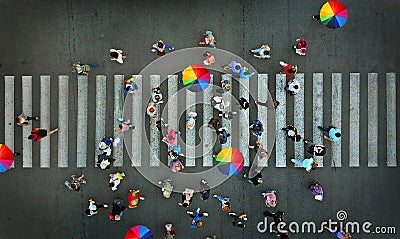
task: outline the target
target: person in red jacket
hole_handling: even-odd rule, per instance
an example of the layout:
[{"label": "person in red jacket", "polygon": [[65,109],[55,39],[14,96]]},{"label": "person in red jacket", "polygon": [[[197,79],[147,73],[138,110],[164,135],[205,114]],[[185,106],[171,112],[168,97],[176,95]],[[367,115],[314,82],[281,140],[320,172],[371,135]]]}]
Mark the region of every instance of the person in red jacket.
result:
[{"label": "person in red jacket", "polygon": [[306,55],[306,52],[308,48],[308,42],[303,38],[300,38],[296,39],[296,41],[297,42],[295,46],[293,46],[294,49],[296,54],[301,55]]},{"label": "person in red jacket", "polygon": [[282,61],[280,61],[280,65],[284,67],[284,71],[287,77],[292,77],[297,73],[298,67],[296,65],[292,65],[284,62]]},{"label": "person in red jacket", "polygon": [[38,142],[43,138],[47,136],[49,136],[53,134],[58,131],[58,128],[54,129],[49,132],[48,133],[46,129],[35,128],[31,130],[31,135],[27,136],[29,137],[27,138],[36,142]]}]

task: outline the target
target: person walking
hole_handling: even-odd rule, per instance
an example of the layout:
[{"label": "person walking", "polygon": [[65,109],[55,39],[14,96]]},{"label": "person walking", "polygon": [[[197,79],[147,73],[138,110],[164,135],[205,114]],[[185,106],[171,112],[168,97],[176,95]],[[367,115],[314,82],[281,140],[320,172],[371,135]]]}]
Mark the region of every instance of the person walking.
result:
[{"label": "person walking", "polygon": [[153,118],[157,118],[158,112],[154,102],[149,102],[151,103],[148,103],[146,110],[146,112],[149,117],[155,119]]},{"label": "person walking", "polygon": [[249,102],[247,101],[248,100],[242,97],[240,97],[238,102],[241,110],[245,110],[249,108]]},{"label": "person walking", "polygon": [[79,62],[72,64],[72,72],[76,72],[80,75],[89,75],[89,71],[99,66],[99,64],[82,64]]},{"label": "person walking", "polygon": [[308,48],[308,42],[303,38],[299,38],[297,39],[296,40],[296,45],[293,46],[293,50],[294,49],[296,54],[303,56],[306,55],[306,52]]},{"label": "person walking", "polygon": [[310,170],[315,170],[317,168],[318,164],[313,158],[307,158],[302,161],[294,159],[291,159],[291,161],[297,165],[298,165],[306,169],[307,172],[310,172]]},{"label": "person walking", "polygon": [[208,183],[205,179],[202,179],[200,182],[200,191],[201,197],[200,195],[201,200],[207,200],[210,196],[210,187]]},{"label": "person walking", "polygon": [[123,200],[119,198],[113,200],[112,209],[112,210],[109,214],[109,219],[113,221],[120,221],[124,211],[128,209],[127,207],[123,205]]},{"label": "person walking", "polygon": [[226,127],[221,127],[223,128],[218,128],[216,131],[217,136],[219,140],[220,144],[225,144],[227,141],[228,137],[232,136],[228,132]]},{"label": "person walking", "polygon": [[122,50],[110,49],[109,52],[112,61],[116,61],[121,64],[123,64],[123,59],[127,58],[126,57],[126,56],[122,54],[123,52]]},{"label": "person walking", "polygon": [[221,93],[225,93],[231,90],[231,81],[228,79],[223,79],[219,82],[221,82],[221,88],[223,89],[217,89],[217,92]]},{"label": "person walking", "polygon": [[88,210],[87,208],[85,212],[88,216],[92,216],[98,213],[97,209],[100,208],[107,208],[108,206],[109,205],[104,203],[102,204],[98,204],[92,199],[87,200],[89,201],[89,205]]},{"label": "person walking", "polygon": [[230,212],[229,215],[230,216],[233,218],[232,225],[235,227],[245,228],[245,224],[244,224],[248,219],[247,220],[247,216],[246,214],[242,214],[239,216],[235,213],[234,212]]},{"label": "person walking", "polygon": [[124,92],[126,95],[131,94],[135,92],[139,89],[137,85],[134,81],[135,81],[134,77],[132,77],[120,83],[123,85]]},{"label": "person walking", "polygon": [[193,219],[191,223],[191,228],[201,228],[203,226],[202,219],[203,217],[207,217],[208,215],[208,213],[206,212],[200,213],[200,208],[197,208],[197,210],[195,212],[187,211],[187,215],[188,213],[192,219]]},{"label": "person walking", "polygon": [[264,212],[264,216],[272,217],[275,223],[274,227],[278,227],[278,224],[282,222],[283,222],[283,215],[286,213],[282,211],[278,211],[274,213],[272,213],[267,210]]},{"label": "person walking", "polygon": [[212,106],[217,110],[221,112],[227,111],[226,110],[230,105],[230,103],[224,101],[222,96],[214,96],[211,100]]},{"label": "person walking", "polygon": [[314,199],[318,201],[322,201],[323,199],[323,191],[322,187],[319,183],[315,181],[311,181],[309,187],[309,188],[311,191],[314,197]]},{"label": "person walking", "polygon": [[237,114],[237,112],[227,111],[222,112],[224,113],[219,114],[219,116],[224,118],[230,120],[233,118],[234,117],[232,116]]},{"label": "person walking", "polygon": [[224,65],[221,67],[225,69],[223,70],[229,70],[229,68],[232,72],[232,73],[236,74],[240,74],[241,68],[242,68],[241,64],[235,61],[230,61],[232,62],[226,65]]},{"label": "person walking", "polygon": [[76,175],[71,175],[71,181],[65,181],[65,186],[70,190],[79,191],[81,187],[81,184],[86,184],[86,181],[83,179],[84,177],[83,173],[80,177],[76,177]]},{"label": "person walking", "polygon": [[230,202],[230,198],[227,197],[223,197],[219,195],[215,194],[212,196],[220,201],[222,210],[229,212],[231,209]]},{"label": "person walking", "polygon": [[248,79],[252,77],[255,73],[256,72],[251,73],[247,72],[250,70],[246,67],[242,67],[239,73],[240,80],[241,79]]},{"label": "person walking", "polygon": [[259,141],[258,142],[257,140],[255,145],[248,145],[248,148],[251,149],[255,150],[257,155],[260,159],[265,159],[269,157],[269,153],[267,151],[263,146],[263,143]]},{"label": "person walking", "polygon": [[338,238],[341,239],[347,239],[351,238],[351,236],[349,232],[342,231],[338,231],[330,228],[326,226],[323,227],[333,234]]},{"label": "person walking", "polygon": [[216,44],[215,46],[216,41],[214,36],[213,35],[212,31],[208,30],[208,32],[207,30],[203,36],[203,40],[202,40],[197,44],[204,46],[210,46],[214,48],[216,48]]},{"label": "person walking", "polygon": [[220,128],[221,127],[221,123],[219,119],[211,118],[209,118],[208,126],[214,130],[216,130]]},{"label": "person walking", "polygon": [[119,185],[120,185],[121,181],[125,176],[125,174],[120,172],[115,172],[117,173],[109,174],[110,179],[109,182],[109,187],[110,187],[112,191],[116,191],[117,190]]},{"label": "person walking", "polygon": [[37,117],[29,116],[22,112],[16,119],[15,117],[15,121],[17,125],[21,126],[25,126],[30,125],[30,122],[28,121],[32,121],[34,120],[39,121],[39,117]]},{"label": "person walking", "polygon": [[187,129],[190,130],[194,128],[195,127],[197,114],[197,113],[192,111],[188,113],[188,116],[186,120],[187,124]]},{"label": "person walking", "polygon": [[[247,181],[255,186],[256,186],[263,183],[263,178],[261,172],[261,171],[256,170],[256,174],[257,173],[254,177],[248,179]],[[246,178],[249,176],[246,174],[244,174],[243,177]]]},{"label": "person walking", "polygon": [[301,86],[299,81],[295,79],[290,79],[287,84],[287,86],[283,89],[286,89],[290,94],[291,95],[297,95],[300,91]]},{"label": "person walking", "polygon": [[261,59],[269,59],[270,57],[270,46],[268,45],[262,45],[261,47],[256,49],[250,50],[254,57]]},{"label": "person walking", "polygon": [[28,136],[28,139],[32,140],[36,142],[38,142],[43,138],[47,136],[51,136],[53,134],[58,131],[58,128],[55,129],[48,132],[46,129],[35,128],[31,130],[31,135]]},{"label": "person walking", "polygon": [[129,130],[130,129],[135,129],[135,126],[131,124],[131,120],[130,119],[124,120],[122,118],[118,118],[119,123],[120,121],[119,128],[120,129],[115,128],[114,131],[118,133],[121,133]]},{"label": "person walking", "polygon": [[192,203],[192,199],[194,192],[194,190],[192,189],[185,188],[185,190],[182,194],[182,202],[177,204],[179,205],[186,208],[187,207]]},{"label": "person walking", "polygon": [[203,54],[204,58],[203,64],[209,66],[207,65],[214,66],[215,62],[215,58],[214,55],[209,52],[206,52]]},{"label": "person walking", "polygon": [[165,55],[165,49],[167,49],[171,51],[175,50],[174,49],[174,47],[167,45],[166,46],[162,40],[159,40],[157,43],[153,44],[152,49],[151,47],[151,52],[155,52],[157,56],[161,56]]},{"label": "person walking", "polygon": [[274,107],[272,108],[277,109],[278,105],[279,107],[280,102],[275,99],[272,99],[273,103],[272,101],[272,105],[267,102],[269,101],[263,102],[262,102],[255,100],[255,102],[254,100],[255,104],[266,107],[270,108]]},{"label": "person walking", "polygon": [[161,191],[162,190],[163,197],[169,199],[173,191],[172,178],[167,178],[163,180],[158,182],[159,185],[162,185]]},{"label": "person walking", "polygon": [[153,103],[155,104],[159,104],[164,103],[163,98],[163,97],[160,87],[155,87],[157,88],[153,88],[152,91],[151,98]]},{"label": "person walking", "polygon": [[289,64],[282,61],[280,61],[280,65],[284,67],[284,71],[287,77],[291,77],[295,76],[296,72],[297,74],[298,68],[296,65]]},{"label": "person walking", "polygon": [[254,120],[250,122],[249,128],[251,133],[256,136],[261,136],[263,132],[264,131],[262,122],[259,120]]},{"label": "person walking", "polygon": [[319,129],[323,131],[328,132],[328,136],[324,135],[324,138],[331,142],[336,142],[340,140],[341,136],[341,129],[340,129],[335,126],[332,126],[332,125],[328,127],[320,126],[318,126]]},{"label": "person walking", "polygon": [[162,118],[160,118],[160,119],[154,122],[153,120],[151,123],[151,124],[156,125],[157,130],[160,132],[162,132],[162,128],[163,129],[168,127],[168,125],[164,119]]},{"label": "person walking", "polygon": [[301,138],[301,137],[298,133],[297,129],[293,126],[292,125],[288,125],[284,128],[281,129],[284,131],[285,131],[285,137],[290,139],[295,142],[299,142]]},{"label": "person walking", "polygon": [[105,154],[106,156],[110,156],[112,154],[112,150],[111,146],[113,145],[113,138],[109,137],[104,137],[98,145],[99,149],[101,152],[101,154]]},{"label": "person walking", "polygon": [[314,156],[323,156],[326,152],[326,147],[324,145],[320,144],[318,144],[318,145],[310,141],[303,139],[304,143],[308,145],[309,146],[307,150],[307,152],[313,155]]}]

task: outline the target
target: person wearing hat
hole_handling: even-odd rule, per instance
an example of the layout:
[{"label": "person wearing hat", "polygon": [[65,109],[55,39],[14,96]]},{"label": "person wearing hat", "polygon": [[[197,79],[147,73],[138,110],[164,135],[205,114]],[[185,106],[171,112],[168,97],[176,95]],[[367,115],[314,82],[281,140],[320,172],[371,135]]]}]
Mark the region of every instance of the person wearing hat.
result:
[{"label": "person wearing hat", "polygon": [[214,55],[209,52],[206,52],[203,54],[204,58],[203,64],[206,65],[214,66],[215,62],[215,58]]},{"label": "person wearing hat", "polygon": [[198,43],[200,45],[210,46],[214,48],[216,48],[215,44],[216,42],[215,37],[213,35],[212,31],[208,30],[208,32],[207,30],[203,36],[204,37],[203,40]]},{"label": "person wearing hat", "polygon": [[328,127],[327,128],[323,126],[318,126],[319,129],[323,131],[328,132],[328,136],[324,135],[324,138],[331,142],[336,142],[340,140],[341,136],[341,129],[340,129],[335,126],[332,126],[332,125]]},{"label": "person wearing hat", "polygon": [[156,118],[157,116],[157,108],[155,107],[155,103],[152,102],[148,103],[148,105],[146,111],[147,115],[152,118]]},{"label": "person wearing hat", "polygon": [[192,189],[185,188],[185,190],[182,194],[182,202],[177,204],[183,207],[187,207],[192,203],[192,199],[194,192],[194,190]]},{"label": "person wearing hat", "polygon": [[160,104],[164,102],[162,99],[163,99],[163,96],[159,87],[155,87],[157,88],[153,88],[152,91],[151,97],[153,102],[156,104]]},{"label": "person wearing hat", "polygon": [[99,149],[102,153],[103,154],[107,154],[105,155],[110,156],[112,152],[111,146],[113,142],[113,139],[110,137],[104,137],[98,145]]},{"label": "person wearing hat", "polygon": [[167,178],[167,179],[162,180],[164,181],[159,181],[158,184],[163,186],[161,187],[163,188],[161,188],[163,196],[165,197],[163,198],[170,198],[171,195],[173,191],[173,187],[174,188],[171,182],[172,182],[172,180],[171,178]]},{"label": "person wearing hat", "polygon": [[252,77],[255,73],[256,72],[250,73],[247,71],[250,70],[246,67],[242,67],[240,70],[239,75],[240,79],[248,79]]},{"label": "person wearing hat", "polygon": [[235,213],[230,211],[229,216],[233,217],[232,225],[235,227],[237,227],[244,228],[245,226],[244,222],[248,220],[246,214],[242,214],[239,216]]},{"label": "person wearing hat", "polygon": [[122,84],[124,88],[124,92],[125,94],[129,94],[134,93],[137,89],[138,91],[138,87],[137,84],[133,81],[136,80],[132,77],[128,79],[123,81],[121,84]]}]

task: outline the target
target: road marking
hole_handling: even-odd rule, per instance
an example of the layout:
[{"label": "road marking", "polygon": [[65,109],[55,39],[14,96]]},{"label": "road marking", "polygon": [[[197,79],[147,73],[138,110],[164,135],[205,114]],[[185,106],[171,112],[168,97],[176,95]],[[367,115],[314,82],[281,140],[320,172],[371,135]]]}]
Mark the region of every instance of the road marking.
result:
[{"label": "road marking", "polygon": [[[120,84],[122,83],[124,79],[124,75],[114,75],[114,127],[117,128],[120,123],[117,118],[123,118],[124,95],[123,86]],[[115,160],[113,164],[114,167],[122,167],[123,165],[124,137],[124,133],[118,133],[114,131],[114,139],[119,138],[120,138],[121,142],[121,144],[113,149],[113,157]]]},{"label": "road marking", "polygon": [[[316,144],[323,144],[323,137],[321,131],[316,127],[318,126],[322,126],[323,124],[323,73],[313,73],[313,142]],[[323,156],[315,156],[314,158],[318,163],[318,167],[323,167]]]},{"label": "road marking", "polygon": [[[4,98],[5,106],[5,112],[4,119],[5,131],[4,133],[5,139],[4,143],[14,152],[14,130],[15,122],[14,117],[15,119],[14,103],[15,105],[14,96],[14,81],[15,77],[13,76],[4,76],[5,86]],[[11,166],[12,169],[14,166],[14,161]]]},{"label": "road marking", "polygon": [[378,167],[378,163],[377,159],[378,155],[378,78],[377,73],[368,73],[368,167]]},{"label": "road marking", "polygon": [[[32,76],[22,76],[22,111],[28,115],[32,114]],[[26,138],[31,134],[32,127],[32,123],[22,128],[23,142],[23,150],[22,154],[23,158],[23,167],[26,168],[31,168],[32,166],[32,143],[33,141]]]},{"label": "road marking", "polygon": [[203,92],[203,124],[202,135],[203,157],[203,167],[212,167],[213,165],[213,160],[212,153],[213,155],[214,138],[213,136],[214,132],[211,128],[207,126],[208,124],[209,119],[213,117],[213,108],[210,102],[213,96],[213,91],[212,93],[213,85],[213,75],[211,75],[210,84]]},{"label": "road marking", "polygon": [[[40,88],[41,86],[40,95],[40,126],[45,129],[50,130],[51,125],[50,124],[50,109],[51,111],[50,104],[51,101],[50,96],[51,93],[50,88],[50,76],[40,76]],[[46,168],[50,167],[50,137],[46,137],[40,141],[40,168]]]},{"label": "road marking", "polygon": [[[250,165],[249,152],[249,147],[248,149],[249,141],[249,109],[245,110],[238,110],[239,118],[239,151],[243,154],[244,158],[244,166],[247,166],[246,167]],[[242,97],[248,100],[249,100],[249,80],[240,80],[238,81],[239,85],[239,98]],[[264,125],[263,126],[265,130],[266,128],[266,121],[264,121],[260,118],[258,118]],[[265,137],[258,137],[261,138],[267,138]],[[233,102],[230,103],[233,104]],[[260,79],[259,77],[258,80]]]},{"label": "road marking", "polygon": [[88,135],[87,137],[88,127],[88,122],[87,124],[88,116],[88,76],[78,75],[77,80],[78,80],[78,84],[77,88],[78,92],[77,119],[77,167],[79,168],[86,167],[87,153]]},{"label": "road marking", "polygon": [[95,142],[95,166],[97,161],[97,157],[100,153],[98,145],[105,136],[105,129],[106,107],[106,86],[107,82],[106,77],[105,75],[97,75],[96,78],[96,121]]},{"label": "road marking", "polygon": [[[268,142],[267,140],[267,136],[269,133],[267,129],[268,129],[268,110],[265,109],[267,108],[259,107],[257,111],[257,115],[259,120],[264,124],[264,129],[265,131],[261,137],[259,137],[259,141],[263,144],[265,149],[267,149]],[[268,97],[267,98],[268,86],[268,74],[258,74],[258,90],[257,101],[263,102],[263,103],[267,101]],[[257,166],[260,167],[268,167],[268,161],[269,157],[265,159],[262,159],[258,158],[257,161]],[[246,123],[248,127],[249,124],[249,120],[248,113],[249,115],[249,110],[250,109],[246,110]],[[250,166],[248,161],[246,165],[246,159],[245,162],[245,166]],[[247,135],[249,135],[249,128],[247,127]],[[247,138],[246,148],[249,143],[249,141]],[[245,98],[248,99],[249,103],[251,101],[249,97]],[[268,152],[269,154],[272,152]]]},{"label": "road marking", "polygon": [[68,76],[64,75],[61,75],[58,77],[59,81],[59,108],[58,127],[59,131],[54,135],[58,135],[58,167],[68,167],[68,116],[69,118],[68,111]]},{"label": "road marking", "polygon": [[[299,134],[301,134],[303,138],[304,136],[304,91],[306,88],[304,84],[304,73],[300,73],[295,75],[295,79],[300,83],[301,88],[298,94],[294,96],[294,125],[297,129]],[[304,159],[304,143],[302,142],[294,142],[295,155],[295,159]]]},{"label": "road marking", "polygon": [[359,167],[359,132],[360,110],[360,73],[350,73],[350,100],[349,117],[350,121],[349,126],[349,167]]},{"label": "road marking", "polygon": [[142,75],[133,75],[135,82],[138,87],[138,89],[134,94],[126,97],[132,97],[132,121],[134,126],[135,124],[135,129],[132,130],[132,141],[131,162],[131,166],[135,167],[137,166],[141,166],[142,152],[142,138],[145,134],[144,129],[145,128],[143,120],[143,116],[144,112],[142,108],[142,97],[143,93],[142,84]]},{"label": "road marking", "polygon": [[[186,156],[185,165],[188,166],[195,166],[196,162],[195,163],[196,157],[195,151],[196,141],[195,143],[196,135],[196,125],[192,130],[188,130],[186,126],[186,145],[185,158]],[[196,100],[196,92],[191,92],[190,90],[186,90],[186,111],[185,120],[190,111],[196,112],[196,106],[195,108]]]},{"label": "road marking", "polygon": [[284,89],[286,85],[286,76],[283,74],[276,74],[276,100],[280,102],[280,104],[276,110],[276,130],[277,134],[276,141],[276,167],[286,167],[286,138],[282,134],[282,128],[286,127],[286,90]]},{"label": "road marking", "polygon": [[168,75],[168,119],[167,123],[169,124],[169,129],[179,130],[178,125],[178,98],[177,94],[178,88],[178,76],[176,75]]},{"label": "road marking", "polygon": [[[341,109],[342,103],[342,74],[340,73],[332,73],[332,111],[331,116],[332,124],[340,129],[341,129],[342,114],[341,113],[342,107]],[[337,141],[339,142],[332,142],[331,147],[331,167],[342,167],[341,158],[341,144],[342,140]]]},{"label": "road marking", "polygon": [[[233,102],[231,100],[231,93],[233,89],[232,82],[232,75],[230,74],[223,74],[221,78],[225,80],[231,82],[231,90],[229,93],[225,93],[222,95],[224,103],[228,102],[232,105],[229,106],[229,111],[230,109],[231,111]],[[231,128],[231,124],[230,120],[223,117],[222,118],[222,127],[225,127],[230,135],[231,133],[232,135]],[[231,147],[231,137],[228,137],[226,143],[221,145],[221,150],[225,148],[227,148]],[[221,113],[223,112],[219,112],[219,114]]]},{"label": "road marking", "polygon": [[387,113],[387,167],[397,167],[396,158],[396,102],[396,73],[386,73],[386,85]]},{"label": "road marking", "polygon": [[[150,127],[150,166],[152,167],[156,167],[160,166],[160,134],[156,127]],[[151,89],[158,87],[160,84],[160,75],[150,75],[150,85]],[[159,104],[157,107],[158,114],[161,115],[160,108]],[[154,120],[155,119],[150,119],[150,121]]]}]

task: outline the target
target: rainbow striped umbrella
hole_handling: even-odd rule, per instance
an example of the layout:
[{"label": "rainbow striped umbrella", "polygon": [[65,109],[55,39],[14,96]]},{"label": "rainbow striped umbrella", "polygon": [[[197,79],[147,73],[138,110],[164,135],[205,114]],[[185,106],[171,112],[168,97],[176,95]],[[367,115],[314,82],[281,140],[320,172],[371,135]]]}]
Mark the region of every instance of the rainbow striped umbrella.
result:
[{"label": "rainbow striped umbrella", "polygon": [[342,27],[346,22],[348,18],[348,11],[345,5],[339,1],[327,1],[322,7],[320,11],[320,19],[323,25],[327,26],[328,27],[334,29]]},{"label": "rainbow striped umbrella", "polygon": [[141,225],[138,225],[134,226],[128,230],[125,236],[125,239],[153,239],[153,235],[150,230],[145,226]]},{"label": "rainbow striped umbrella", "polygon": [[210,82],[210,74],[207,68],[202,65],[198,64],[192,64],[185,69],[183,73],[182,81],[185,87],[186,86],[190,91],[195,92],[199,92],[204,90],[209,86]]},{"label": "rainbow striped umbrella", "polygon": [[238,174],[242,169],[244,164],[244,158],[242,154],[238,149],[234,148],[226,148],[222,150],[221,150],[217,156],[215,157],[219,171],[226,175],[231,176]]},{"label": "rainbow striped umbrella", "polygon": [[0,144],[0,172],[4,172],[8,170],[11,166],[14,161],[14,155],[12,151],[5,145],[4,144]]}]

